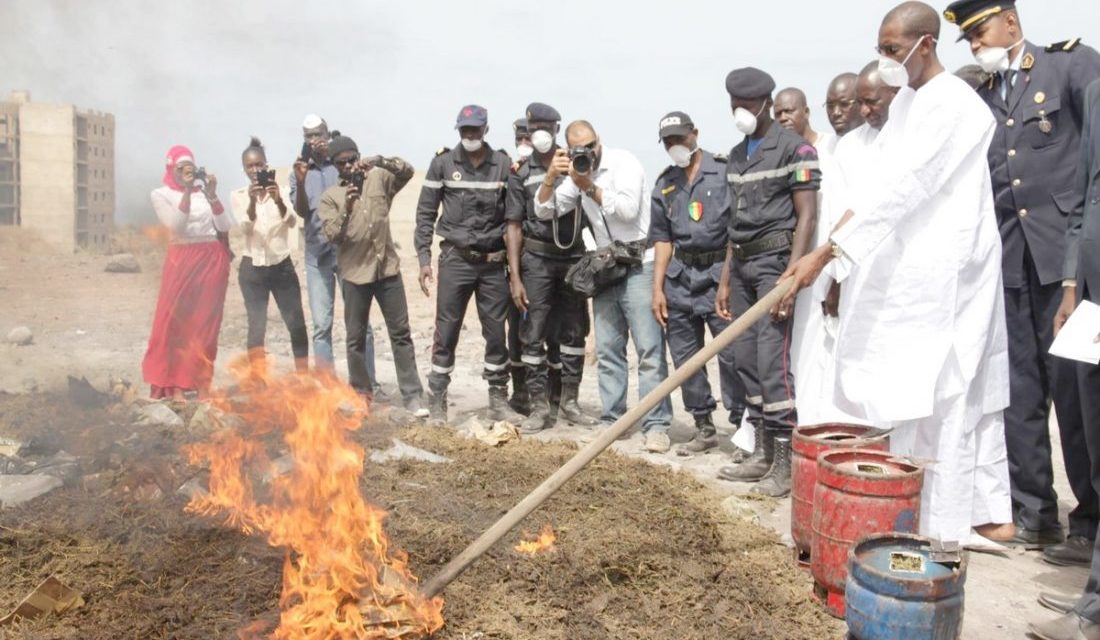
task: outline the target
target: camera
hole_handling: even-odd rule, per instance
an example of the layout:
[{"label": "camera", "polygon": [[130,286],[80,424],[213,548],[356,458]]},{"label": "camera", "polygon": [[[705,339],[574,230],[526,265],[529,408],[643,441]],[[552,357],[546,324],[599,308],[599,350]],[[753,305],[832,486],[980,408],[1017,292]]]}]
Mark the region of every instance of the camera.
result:
[{"label": "camera", "polygon": [[347,181],[349,184],[355,186],[359,193],[362,194],[362,191],[365,177],[365,173],[357,171],[350,175]]},{"label": "camera", "polygon": [[308,163],[312,161],[314,155],[312,147],[309,142],[304,142],[300,150],[299,159],[303,161]]},{"label": "camera", "polygon": [[276,184],[275,178],[276,174],[275,170],[259,170],[256,175],[256,181],[258,186],[267,188]]},{"label": "camera", "polygon": [[569,156],[573,169],[580,174],[586,174],[590,172],[595,162],[595,151],[587,146],[570,147]]},{"label": "camera", "polygon": [[201,181],[205,182],[207,178],[207,173],[205,167],[196,167],[193,174],[195,181]]}]

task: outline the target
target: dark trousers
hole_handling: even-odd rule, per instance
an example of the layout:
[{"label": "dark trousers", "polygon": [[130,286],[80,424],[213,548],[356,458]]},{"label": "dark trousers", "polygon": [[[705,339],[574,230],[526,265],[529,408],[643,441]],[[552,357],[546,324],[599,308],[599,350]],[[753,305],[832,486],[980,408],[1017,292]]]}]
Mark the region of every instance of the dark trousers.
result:
[{"label": "dark trousers", "polygon": [[509,362],[505,331],[505,325],[511,298],[503,263],[497,262],[472,263],[462,258],[452,246],[443,248],[438,260],[438,283],[435,328],[431,362],[431,371],[428,377],[429,389],[434,394],[441,394],[448,388],[455,365],[455,353],[470,298],[474,295],[485,345],[483,376],[491,386],[505,386],[509,376]]},{"label": "dark trousers", "polygon": [[359,392],[369,395],[374,385],[367,371],[364,355],[366,331],[369,324],[369,315],[372,303],[376,298],[388,330],[398,381],[398,385],[403,398],[419,398],[423,391],[416,365],[414,348],[410,329],[406,296],[401,275],[397,274],[371,283],[360,284],[344,281],[342,289],[345,306],[345,322],[347,334],[347,353],[350,385]]},{"label": "dark trousers", "polygon": [[[733,342],[736,365],[745,388],[748,417],[750,421],[761,422],[772,435],[789,436],[797,422],[793,381],[790,368],[790,348],[791,318],[776,322],[768,316],[755,323]],[[730,279],[730,308],[733,316],[739,316],[774,288],[789,261],[789,252],[760,255],[743,261],[734,259]]]},{"label": "dark trousers", "polygon": [[242,257],[239,268],[239,284],[245,304],[248,324],[247,347],[250,353],[263,352],[267,323],[267,311],[270,298],[274,298],[281,316],[289,332],[294,359],[302,364],[308,360],[308,336],[304,317],[299,279],[290,258],[272,266],[254,266],[251,257]]},{"label": "dark trousers", "polygon": [[522,355],[522,345],[519,334],[522,320],[522,314],[514,304],[509,304],[506,334],[509,362],[509,369],[512,376],[514,386],[524,385],[526,378],[526,370],[521,359]]},{"label": "dark trousers", "polygon": [[[1100,494],[1100,431],[1100,367],[1077,362],[1078,387],[1082,402],[1083,422],[1090,427],[1084,431],[1084,439],[1087,444],[1087,451],[1092,462],[1090,473],[1093,490]],[[1089,577],[1084,593],[1075,610],[1084,617],[1094,622],[1100,623],[1100,537],[1094,529],[1093,535],[1095,539]],[[1100,296],[1095,296],[1094,301],[1100,304]]]},{"label": "dark trousers", "polygon": [[1069,515],[1070,534],[1094,538],[1098,524],[1099,499],[1091,484],[1090,457],[1085,442],[1085,431],[1077,382],[1075,362],[1051,356],[1047,353],[1053,339],[1053,318],[1062,299],[1061,283],[1041,285],[1029,255],[1025,253],[1025,284],[1020,288],[1005,288],[1006,317],[1009,343],[1010,371],[1010,405],[1005,412],[1005,434],[1010,476],[1014,518],[1018,526],[1034,530],[1059,527],[1057,496],[1054,490],[1049,421],[1051,398],[1055,407],[1068,480],[1078,504]]},{"label": "dark trousers", "polygon": [[582,377],[585,355],[585,342],[590,326],[587,301],[566,284],[565,276],[575,259],[551,258],[525,251],[522,256],[522,276],[529,303],[526,318],[521,321],[520,336],[523,350],[522,359],[528,370],[528,385],[533,391],[547,388],[548,350],[551,367],[560,362],[560,379],[562,384],[579,385]]},{"label": "dark trousers", "polygon": [[[709,328],[712,337],[722,332],[730,323],[721,318],[714,312],[699,314],[687,309],[668,308],[667,337],[669,349],[674,365],[679,368],[705,345],[705,331]],[[732,343],[718,354],[720,391],[723,406],[733,415],[739,419],[744,410],[746,393],[744,385],[736,369],[734,347]],[[707,371],[704,367],[690,377],[681,387],[682,398],[686,409],[696,417],[710,414],[718,407],[713,395]]]}]

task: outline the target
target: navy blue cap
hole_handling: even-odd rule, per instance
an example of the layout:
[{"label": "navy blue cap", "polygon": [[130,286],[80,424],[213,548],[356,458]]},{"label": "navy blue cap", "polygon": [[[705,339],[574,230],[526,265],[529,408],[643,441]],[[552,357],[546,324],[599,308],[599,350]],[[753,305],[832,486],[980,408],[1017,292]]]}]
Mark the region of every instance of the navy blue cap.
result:
[{"label": "navy blue cap", "polygon": [[770,97],[776,86],[774,79],[768,73],[753,67],[746,67],[733,70],[726,76],[726,90],[732,98],[744,98],[748,99],[764,97]]},{"label": "navy blue cap", "polygon": [[547,121],[560,122],[561,118],[560,113],[554,108],[546,104],[537,102],[530,103],[526,110],[526,117],[528,121]]},{"label": "navy blue cap", "polygon": [[468,126],[479,127],[487,126],[487,110],[483,107],[471,104],[463,107],[457,116],[455,129]]},{"label": "navy blue cap", "polygon": [[663,139],[668,136],[685,136],[691,133],[695,127],[689,115],[680,111],[673,111],[663,117],[659,123],[659,139]]},{"label": "navy blue cap", "polygon": [[523,134],[526,135],[528,132],[528,122],[527,118],[519,118],[513,122],[513,129],[516,136]]},{"label": "navy blue cap", "polygon": [[962,40],[973,30],[991,18],[1005,11],[1016,8],[1014,0],[958,0],[949,4],[943,13],[947,22],[959,26],[961,32],[957,40]]}]

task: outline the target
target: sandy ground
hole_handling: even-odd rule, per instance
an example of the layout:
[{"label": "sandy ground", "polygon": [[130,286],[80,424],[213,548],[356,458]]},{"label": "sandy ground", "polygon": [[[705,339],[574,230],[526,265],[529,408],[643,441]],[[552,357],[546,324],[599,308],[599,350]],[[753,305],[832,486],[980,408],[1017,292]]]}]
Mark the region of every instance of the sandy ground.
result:
[{"label": "sandy ground", "polygon": [[[85,254],[61,255],[19,229],[0,228],[0,338],[19,325],[27,325],[34,333],[34,343],[26,347],[0,343],[0,390],[14,393],[61,388],[69,375],[84,376],[101,388],[112,378],[123,378],[142,385],[140,370],[156,299],[161,257],[156,250],[141,251],[142,243],[123,239],[123,244],[135,248],[144,272],[136,274],[104,274],[105,257]],[[1027,622],[1047,620],[1055,616],[1035,602],[1039,591],[1077,594],[1088,577],[1085,569],[1055,567],[1041,562],[1038,552],[1012,552],[1005,556],[971,554],[963,638],[976,640],[993,637],[1023,638]],[[400,193],[392,213],[394,236],[399,242],[418,366],[426,387],[434,313],[434,296],[425,299],[416,282],[416,261],[412,246],[414,210],[420,175]],[[486,407],[487,387],[480,377],[483,345],[475,312],[471,304],[458,354],[458,363],[450,393],[452,423]],[[638,435],[614,445],[618,450],[649,462],[691,472],[720,497],[745,491],[749,488],[715,480],[715,472],[727,457],[718,452],[690,459],[643,453]],[[244,350],[247,321],[233,265],[221,336],[220,364]],[[269,308],[268,348],[277,367],[291,368],[289,339],[273,304]],[[392,357],[381,318],[374,318],[378,376],[388,391],[396,388]],[[761,522],[789,538],[789,501],[783,500],[773,512],[761,514]],[[599,407],[594,365],[587,366],[580,402],[594,413]],[[1065,512],[1072,498],[1056,446],[1056,483]],[[345,372],[343,323],[338,320],[334,338],[338,371]],[[583,432],[561,427],[538,437],[579,439]],[[673,398],[679,431],[690,421],[677,392]],[[294,257],[305,293],[302,260]],[[636,394],[636,376],[631,370],[631,395]],[[336,318],[342,318],[342,306],[338,300]],[[1052,425],[1052,438],[1057,441],[1056,425]],[[227,381],[224,370],[218,379]]]}]

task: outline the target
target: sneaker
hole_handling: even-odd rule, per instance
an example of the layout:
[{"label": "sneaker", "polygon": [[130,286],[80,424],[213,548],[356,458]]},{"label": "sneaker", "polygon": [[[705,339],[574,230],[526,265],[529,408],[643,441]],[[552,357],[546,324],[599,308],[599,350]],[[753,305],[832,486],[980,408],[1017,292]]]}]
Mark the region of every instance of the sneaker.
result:
[{"label": "sneaker", "polygon": [[644,448],[647,452],[654,453],[665,453],[669,451],[671,447],[671,441],[667,433],[663,431],[650,431],[645,434],[644,441]]}]

